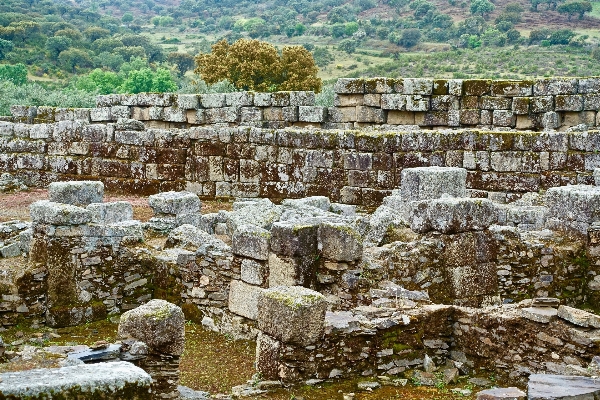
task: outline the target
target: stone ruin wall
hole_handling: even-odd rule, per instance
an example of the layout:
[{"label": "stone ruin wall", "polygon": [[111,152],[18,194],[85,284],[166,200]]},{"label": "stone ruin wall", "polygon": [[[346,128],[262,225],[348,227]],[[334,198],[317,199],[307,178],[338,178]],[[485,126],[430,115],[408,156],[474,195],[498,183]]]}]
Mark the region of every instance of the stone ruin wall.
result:
[{"label": "stone ruin wall", "polygon": [[[13,116],[0,126],[0,170],[14,172],[29,185],[42,186],[57,180],[101,179],[109,190],[149,194],[172,190],[189,190],[203,197],[265,197],[277,199],[322,195],[343,203],[376,206],[400,184],[400,173],[405,168],[424,166],[444,166],[463,167],[469,171],[467,184],[473,197],[496,196],[514,200],[519,194],[567,184],[592,184],[592,170],[600,165],[600,136],[595,129],[600,100],[600,78],[550,79],[530,81],[444,80],[340,79],[336,85],[336,107],[314,107],[314,92],[238,93],[194,95],[148,94],[99,96],[95,109],[56,109],[45,107],[13,107]],[[123,119],[142,121],[138,124]]]}]

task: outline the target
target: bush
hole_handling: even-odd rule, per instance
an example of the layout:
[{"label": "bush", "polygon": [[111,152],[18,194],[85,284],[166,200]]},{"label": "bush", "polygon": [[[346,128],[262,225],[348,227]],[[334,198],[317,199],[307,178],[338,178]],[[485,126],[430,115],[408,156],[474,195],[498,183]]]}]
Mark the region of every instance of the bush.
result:
[{"label": "bush", "polygon": [[15,65],[0,65],[0,81],[8,81],[16,85],[24,85],[27,81],[27,67],[23,64],[20,63]]}]

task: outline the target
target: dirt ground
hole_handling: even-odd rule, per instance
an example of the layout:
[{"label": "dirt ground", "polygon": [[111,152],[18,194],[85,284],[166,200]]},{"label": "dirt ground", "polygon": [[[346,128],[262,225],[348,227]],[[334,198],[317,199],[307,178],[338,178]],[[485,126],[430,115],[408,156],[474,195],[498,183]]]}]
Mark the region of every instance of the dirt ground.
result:
[{"label": "dirt ground", "polygon": [[[14,220],[30,221],[29,210],[29,206],[36,201],[48,199],[48,191],[45,189],[29,189],[31,190],[8,194],[4,193],[0,193],[0,222],[4,222]],[[123,195],[109,192],[104,194],[104,202],[127,201],[132,204],[134,213],[134,219],[145,222],[153,216],[153,212],[148,203],[147,196]],[[216,212],[220,210],[231,210],[232,203],[225,201],[203,201],[201,212],[203,214]]]}]

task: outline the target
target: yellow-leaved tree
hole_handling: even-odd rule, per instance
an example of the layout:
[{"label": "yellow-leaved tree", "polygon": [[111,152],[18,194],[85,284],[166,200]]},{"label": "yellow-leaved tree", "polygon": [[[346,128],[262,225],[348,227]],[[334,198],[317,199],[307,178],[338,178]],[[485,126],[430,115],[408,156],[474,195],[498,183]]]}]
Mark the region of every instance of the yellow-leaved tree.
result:
[{"label": "yellow-leaved tree", "polygon": [[196,68],[194,72],[199,75],[206,83],[211,84],[227,79],[238,89],[264,92],[282,90],[312,90],[319,93],[322,85],[321,79],[317,77],[318,69],[310,52],[301,46],[285,46],[280,54],[273,45],[263,41],[244,39],[240,39],[232,44],[222,40],[213,45],[211,53],[202,53],[196,56]]}]

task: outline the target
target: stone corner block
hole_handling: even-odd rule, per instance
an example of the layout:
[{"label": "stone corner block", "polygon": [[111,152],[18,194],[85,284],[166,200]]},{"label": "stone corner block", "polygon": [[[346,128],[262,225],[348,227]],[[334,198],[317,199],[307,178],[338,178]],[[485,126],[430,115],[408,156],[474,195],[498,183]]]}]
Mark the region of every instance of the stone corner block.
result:
[{"label": "stone corner block", "polygon": [[258,301],[260,294],[266,289],[237,280],[232,280],[230,286],[228,306],[230,311],[234,313],[249,319],[254,320],[258,319]]},{"label": "stone corner block", "polygon": [[308,346],[318,341],[324,335],[325,317],[327,303],[323,295],[310,289],[299,286],[284,286],[267,289],[261,293],[258,302],[258,329],[284,343],[290,343],[302,346]]},{"label": "stone corner block", "polygon": [[269,253],[269,243],[271,238],[271,234],[268,230],[252,225],[243,225],[238,226],[232,237],[232,253],[239,256],[247,257],[259,260],[267,260]]},{"label": "stone corner block", "polygon": [[177,216],[194,213],[200,213],[201,202],[197,195],[193,193],[184,191],[180,192],[171,191],[169,192],[164,192],[154,195],[149,196],[148,201],[155,214],[160,215],[175,215]]},{"label": "stone corner block", "polygon": [[78,206],[86,206],[92,203],[102,203],[104,192],[104,183],[97,181],[72,181],[70,182],[54,182],[49,185],[49,200],[53,202],[73,205]]},{"label": "stone corner block", "polygon": [[454,197],[466,197],[466,184],[467,172],[465,168],[447,167],[417,167],[402,169],[401,178],[401,185],[400,192],[401,196],[405,201],[430,199],[439,198],[444,194]]},{"label": "stone corner block", "polygon": [[361,258],[363,249],[363,240],[360,234],[352,227],[346,223],[336,222],[322,222],[319,227],[319,247],[324,258],[330,260],[352,262]]},{"label": "stone corner block", "polygon": [[164,300],[154,299],[147,303],[132,310],[128,311],[121,315],[118,331],[119,337],[126,338],[134,338],[147,344],[151,353],[178,355],[182,354],[184,349],[185,335],[185,319],[184,314],[181,308]]},{"label": "stone corner block", "polygon": [[316,255],[318,251],[318,224],[287,222],[277,222],[272,225],[271,232],[271,239],[270,246],[272,252],[281,255],[293,257],[294,256],[303,256]]},{"label": "stone corner block", "polygon": [[84,208],[68,204],[53,202],[46,200],[34,202],[30,207],[30,212],[31,218],[34,223],[57,225],[77,225],[89,223],[92,218],[92,213]]}]

